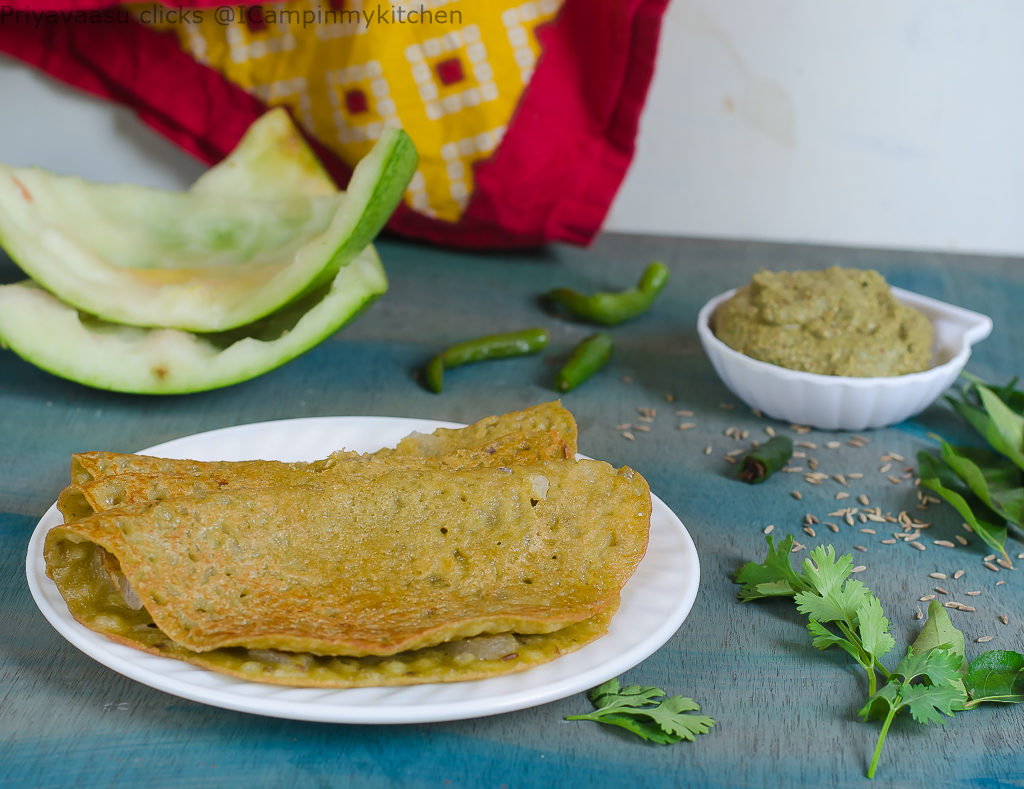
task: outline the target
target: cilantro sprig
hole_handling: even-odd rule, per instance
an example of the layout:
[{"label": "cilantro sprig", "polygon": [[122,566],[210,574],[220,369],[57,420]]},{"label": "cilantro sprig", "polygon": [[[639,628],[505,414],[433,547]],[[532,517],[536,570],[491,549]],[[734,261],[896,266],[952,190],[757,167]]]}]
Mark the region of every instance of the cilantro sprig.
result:
[{"label": "cilantro sprig", "polygon": [[716,722],[708,716],[684,714],[701,709],[691,698],[675,696],[665,699],[665,692],[657,687],[633,685],[621,687],[618,679],[612,679],[593,689],[588,696],[597,709],[591,713],[567,716],[566,720],[587,720],[625,728],[645,740],[661,744],[671,744],[683,740],[694,741],[697,734],[706,734]]},{"label": "cilantro sprig", "polygon": [[[942,724],[954,714],[985,702],[1024,703],[1024,657],[1017,652],[997,650],[983,653],[966,666],[964,634],[953,625],[944,606],[931,600],[926,624],[895,670],[890,673],[879,660],[896,646],[889,630],[890,624],[877,597],[860,581],[849,577],[854,563],[850,554],[838,557],[833,546],[817,546],[802,563],[802,571],[794,570],[790,557],[795,540],[790,534],[777,546],[772,536],[767,537],[768,555],[762,564],[751,562],[741,568],[734,579],[742,586],[738,596],[743,602],[771,597],[792,596],[800,611],[808,616],[814,646],[823,650],[835,645],[843,649],[867,671],[868,699],[858,714],[866,720],[875,718],[883,721],[867,777],[873,779],[891,723],[899,712],[906,711],[920,724]],[[876,675],[880,673],[886,681],[879,689]]]}]

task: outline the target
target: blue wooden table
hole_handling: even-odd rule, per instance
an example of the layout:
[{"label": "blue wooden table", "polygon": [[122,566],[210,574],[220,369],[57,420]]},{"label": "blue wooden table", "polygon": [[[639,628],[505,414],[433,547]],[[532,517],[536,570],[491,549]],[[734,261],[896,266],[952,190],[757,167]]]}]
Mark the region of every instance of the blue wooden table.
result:
[{"label": "blue wooden table", "polygon": [[[933,586],[927,573],[965,568],[978,613],[956,615],[973,655],[978,635],[996,636],[985,648],[1024,649],[1024,573],[983,569],[983,545],[944,550],[930,541],[965,534],[947,506],[932,506],[925,553],[847,528],[811,539],[800,530],[806,511],[821,516],[834,509],[837,486],[812,488],[798,475],[779,475],[758,488],[736,483],[724,454],[741,445],[722,433],[730,425],[762,437],[766,426],[792,434],[787,425],[756,417],[722,387],[701,350],[694,327],[698,309],[709,297],[745,281],[757,268],[817,268],[835,264],[880,269],[893,284],[988,314],[996,329],[976,350],[967,369],[997,382],[1024,371],[1024,260],[608,235],[588,251],[558,247],[532,253],[477,255],[387,241],[379,243],[392,290],[355,324],[304,356],[257,380],[219,391],[182,397],[138,397],[91,390],[50,376],[0,350],[0,787],[492,787],[867,786],[864,774],[879,727],[855,718],[866,692],[864,674],[842,651],[817,652],[791,602],[737,605],[731,575],[742,562],[764,556],[763,528],[795,532],[807,546],[831,540],[845,553],[862,544],[863,579],[881,597],[900,649],[917,633],[916,600]],[[592,708],[583,694],[519,713],[459,722],[385,727],[315,724],[265,718],[208,707],[143,687],[93,662],[59,637],[36,610],[23,573],[30,531],[67,481],[70,453],[95,449],[131,451],[183,435],[248,422],[319,415],[391,415],[470,421],[553,398],[552,385],[559,359],[590,330],[541,311],[536,295],[558,284],[589,290],[626,287],[654,257],[670,265],[673,278],[652,311],[615,331],[617,351],[608,369],[563,400],[579,419],[582,452],[639,470],[688,527],[700,554],[703,583],[690,616],[666,646],[623,678],[694,697],[719,724],[695,743],[649,746],[624,732],[563,717]],[[922,727],[901,719],[893,727],[875,786],[1019,787],[1024,776],[1024,707],[991,707],[960,715],[946,727]],[[867,448],[850,447],[843,436],[816,432],[800,437],[822,445],[838,437],[842,449],[815,451],[824,472],[866,474],[853,488],[887,510],[913,509],[918,500],[911,484],[894,485],[878,472],[880,455],[893,451],[912,459],[932,429],[962,440],[968,436],[948,410],[937,404],[912,422],[872,433]],[[428,394],[412,374],[435,350],[462,338],[541,324],[551,328],[553,342],[547,355],[464,368],[447,374],[444,395]],[[640,407],[658,409],[650,430],[626,441],[615,426],[636,421]],[[11,262],[0,259],[0,283],[19,278]],[[679,421],[696,422],[694,429],[677,431]],[[693,410],[695,417],[675,417],[674,410]]]}]

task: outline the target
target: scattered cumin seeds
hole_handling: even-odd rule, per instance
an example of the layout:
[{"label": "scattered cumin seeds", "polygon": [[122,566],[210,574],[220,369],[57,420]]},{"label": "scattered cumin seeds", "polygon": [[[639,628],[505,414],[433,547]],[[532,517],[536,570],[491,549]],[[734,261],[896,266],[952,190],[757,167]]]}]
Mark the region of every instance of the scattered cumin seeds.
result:
[{"label": "scattered cumin seeds", "polygon": [[1008,615],[1004,613],[999,616],[999,619],[1003,625],[1008,625],[1009,621]]},{"label": "scattered cumin seeds", "polygon": [[940,587],[936,587],[935,586],[934,591],[940,594],[947,595],[950,593],[946,590]]},{"label": "scattered cumin seeds", "polygon": [[830,441],[825,443],[825,447],[831,449],[837,449],[842,446],[841,442],[837,441]]},{"label": "scattered cumin seeds", "polygon": [[964,570],[960,569],[954,573],[953,578],[954,580],[958,580],[960,578],[964,576],[965,572]]},{"label": "scattered cumin seeds", "polygon": [[859,573],[864,571],[868,568],[863,565],[859,565],[854,567],[849,571],[852,573]]},{"label": "scattered cumin seeds", "polygon": [[754,408],[752,408],[751,411],[756,417],[761,418],[763,417],[763,413],[760,409]]},{"label": "scattered cumin seeds", "polygon": [[995,561],[998,565],[1006,569],[1014,569],[1011,563],[1004,559],[999,558]]},{"label": "scattered cumin seeds", "polygon": [[801,452],[795,451],[792,453],[792,457],[801,459],[806,458],[806,452]]},{"label": "scattered cumin seeds", "polygon": [[719,407],[726,410],[731,410],[735,409],[735,404],[719,403]]},{"label": "scattered cumin seeds", "polygon": [[991,561],[995,559],[997,555],[993,553],[988,555],[984,557],[983,561]]},{"label": "scattered cumin seeds", "polygon": [[812,442],[804,441],[795,441],[793,446],[802,447],[808,449],[817,449],[818,445]]},{"label": "scattered cumin seeds", "polygon": [[901,480],[891,475],[890,474],[888,478],[891,483],[898,485],[901,484]]},{"label": "scattered cumin seeds", "polygon": [[849,498],[849,493],[841,491],[835,495],[835,499],[838,500]]},{"label": "scattered cumin seeds", "polygon": [[858,518],[862,523],[866,523],[868,520],[868,516],[863,513],[858,514]]},{"label": "scattered cumin seeds", "polygon": [[844,517],[846,523],[850,526],[854,526],[854,522],[853,515],[849,512],[847,512]]},{"label": "scattered cumin seeds", "polygon": [[857,499],[861,504],[865,506],[869,506],[870,501],[866,494],[860,494]]},{"label": "scattered cumin seeds", "polygon": [[674,412],[676,416],[686,417],[690,417],[694,416],[694,412],[689,410],[678,410]]},{"label": "scattered cumin seeds", "polygon": [[705,455],[709,455],[713,452],[712,446],[707,446],[703,451]]},{"label": "scattered cumin seeds", "polygon": [[803,472],[803,468],[798,466],[787,466],[780,469],[782,472],[791,473],[799,473]]},{"label": "scattered cumin seeds", "polygon": [[764,528],[763,533],[767,535],[771,533],[774,529],[774,525],[771,525],[771,524]]},{"label": "scattered cumin seeds", "polygon": [[736,431],[736,427],[728,427],[723,431],[723,435],[728,437],[734,435]]},{"label": "scattered cumin seeds", "polygon": [[1018,554],[1017,558],[1020,559],[1024,559],[1024,552]]},{"label": "scattered cumin seeds", "polygon": [[997,586],[1005,584],[1007,582],[1004,580],[1000,580],[1002,581],[998,581],[995,585]]},{"label": "scattered cumin seeds", "polygon": [[873,529],[865,528],[860,530],[861,534],[862,533],[873,535],[876,535],[876,531]]},{"label": "scattered cumin seeds", "polygon": [[776,433],[773,427],[770,426],[766,426],[764,430],[765,433],[770,436],[773,437],[777,434]]},{"label": "scattered cumin seeds", "polygon": [[816,533],[815,533],[814,529],[809,526],[805,526],[803,529],[804,532],[813,538],[814,537],[816,537]]},{"label": "scattered cumin seeds", "polygon": [[926,551],[926,546],[919,542],[915,540],[908,543],[912,546],[918,550],[922,551]]},{"label": "scattered cumin seeds", "polygon": [[622,437],[626,439],[631,441],[635,440],[635,435],[628,431],[626,431],[622,433]]},{"label": "scattered cumin seeds", "polygon": [[888,545],[892,545],[896,543],[896,539],[889,539],[881,540],[882,544]]},{"label": "scattered cumin seeds", "polygon": [[839,527],[835,524],[828,522],[826,524],[833,532],[837,533],[840,531]]},{"label": "scattered cumin seeds", "polygon": [[966,538],[961,535],[955,535],[957,541],[963,546],[968,546],[969,542]]},{"label": "scattered cumin seeds", "polygon": [[695,427],[695,423],[688,422],[686,423],[682,423],[678,425],[678,430],[687,430]]},{"label": "scattered cumin seeds", "polygon": [[929,594],[919,598],[919,602],[927,602],[936,599],[936,594]]},{"label": "scattered cumin seeds", "polygon": [[624,423],[626,424],[617,425],[615,428],[617,431],[628,430],[630,427],[630,423]]},{"label": "scattered cumin seeds", "polygon": [[649,426],[641,425],[633,425],[633,429],[642,432],[650,432],[651,428]]},{"label": "scattered cumin seeds", "polygon": [[955,548],[957,546],[953,542],[946,540],[933,540],[933,543],[938,546],[951,548]]},{"label": "scattered cumin seeds", "polygon": [[870,438],[862,435],[855,435],[850,438],[866,444],[870,443]]},{"label": "scattered cumin seeds", "polygon": [[735,449],[726,453],[726,457],[733,457],[746,451],[742,449]]},{"label": "scattered cumin seeds", "polygon": [[917,607],[917,611],[914,618],[917,620],[923,619],[924,616],[919,605]]},{"label": "scattered cumin seeds", "polygon": [[736,458],[735,457],[725,456],[724,459],[727,462],[732,464],[736,464],[738,462]]},{"label": "scattered cumin seeds", "polygon": [[791,494],[795,499],[800,500],[802,499],[802,494],[798,491],[792,491]]},{"label": "scattered cumin seeds", "polygon": [[670,403],[674,401],[674,395],[669,393],[665,395],[665,400]]},{"label": "scattered cumin seeds", "polygon": [[629,376],[622,376],[621,380],[626,383],[631,383],[633,379]]},{"label": "scattered cumin seeds", "polygon": [[857,448],[862,448],[866,445],[862,442],[857,441],[853,440],[848,441],[849,446]]},{"label": "scattered cumin seeds", "polygon": [[938,572],[933,572],[929,574],[930,578],[941,580],[946,580],[947,578],[946,574]]},{"label": "scattered cumin seeds", "polygon": [[905,461],[905,458],[901,455],[890,451],[889,454],[890,459],[901,462]]},{"label": "scattered cumin seeds", "polygon": [[986,643],[992,640],[994,636],[983,636],[976,639],[977,644],[978,643]]},{"label": "scattered cumin seeds", "polygon": [[844,476],[840,474],[836,474],[832,476],[833,480],[846,487],[850,487]]},{"label": "scattered cumin seeds", "polygon": [[962,523],[961,525],[963,529],[969,533],[973,533],[973,528],[967,523]]},{"label": "scattered cumin seeds", "polygon": [[794,545],[790,553],[794,553],[804,549],[807,547],[797,542],[794,542]]},{"label": "scattered cumin seeds", "polygon": [[637,412],[643,417],[652,418],[656,416],[656,409],[652,408],[641,407],[637,407]]},{"label": "scattered cumin seeds", "polygon": [[852,473],[848,473],[846,476],[851,479],[859,479],[863,478],[864,474],[859,472],[856,472]]},{"label": "scattered cumin seeds", "polygon": [[892,464],[891,463],[887,463],[879,469],[879,473],[885,474],[886,473],[892,468]]},{"label": "scattered cumin seeds", "polygon": [[867,552],[867,548],[865,546],[855,545],[854,548],[862,552]]},{"label": "scattered cumin seeds", "polygon": [[970,591],[965,593],[967,594],[965,595],[972,596],[979,596],[981,593],[981,591]]},{"label": "scattered cumin seeds", "polygon": [[[818,467],[817,459],[813,458],[808,459],[808,464],[812,471],[816,471]],[[1023,556],[1017,558],[1024,558]]]},{"label": "scattered cumin seeds", "polygon": [[998,573],[1000,568],[988,561],[983,562],[984,566],[991,570]]}]

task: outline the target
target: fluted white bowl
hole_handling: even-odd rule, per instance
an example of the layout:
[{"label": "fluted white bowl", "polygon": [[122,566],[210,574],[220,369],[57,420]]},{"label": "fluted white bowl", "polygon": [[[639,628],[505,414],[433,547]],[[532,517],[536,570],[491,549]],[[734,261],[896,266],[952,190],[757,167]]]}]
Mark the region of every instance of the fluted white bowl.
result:
[{"label": "fluted white bowl", "polygon": [[734,289],[713,298],[701,309],[698,319],[698,333],[705,352],[723,383],[747,405],[777,419],[827,430],[860,430],[898,423],[922,411],[933,402],[956,380],[970,356],[972,345],[988,337],[992,329],[992,320],[987,316],[898,288],[892,287],[892,292],[900,302],[922,312],[933,326],[933,364],[928,370],[899,376],[862,378],[824,375],[792,370],[754,359],[732,349],[714,335],[709,324],[717,308],[735,293]]}]

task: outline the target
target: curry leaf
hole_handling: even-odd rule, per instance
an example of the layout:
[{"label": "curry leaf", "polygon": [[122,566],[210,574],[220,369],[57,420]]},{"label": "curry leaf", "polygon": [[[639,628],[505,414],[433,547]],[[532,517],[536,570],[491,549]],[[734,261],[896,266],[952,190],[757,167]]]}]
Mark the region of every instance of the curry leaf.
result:
[{"label": "curry leaf", "polygon": [[992,650],[981,654],[971,663],[964,680],[970,699],[966,705],[968,709],[984,702],[1018,703],[1024,701],[1024,656],[1014,651]]},{"label": "curry leaf", "polygon": [[1001,517],[1020,526],[1024,526],[1024,490],[1021,486],[1020,472],[1014,464],[1003,461],[991,453],[981,450],[954,447],[935,434],[928,435],[941,443],[943,460],[981,501]]},{"label": "curry leaf", "polygon": [[1024,417],[1010,409],[995,393],[983,384],[976,383],[975,387],[979,394],[983,406],[1003,441],[1004,447],[994,447],[1012,460],[1020,467],[1024,469]]},{"label": "curry leaf", "polygon": [[1005,550],[1006,528],[1004,521],[984,503],[963,486],[952,470],[941,460],[922,450],[918,454],[920,485],[935,492],[952,505],[983,541],[992,548],[1000,552],[1008,560]]}]

